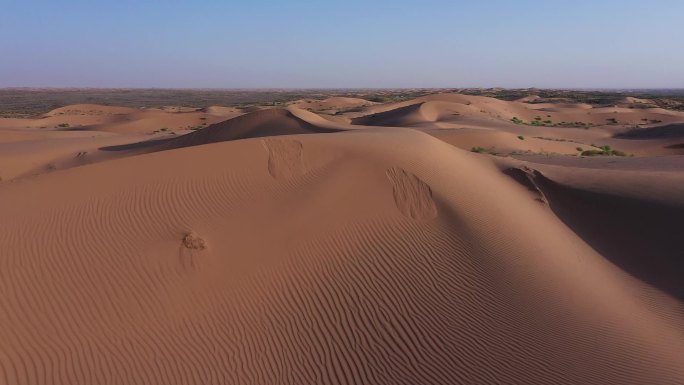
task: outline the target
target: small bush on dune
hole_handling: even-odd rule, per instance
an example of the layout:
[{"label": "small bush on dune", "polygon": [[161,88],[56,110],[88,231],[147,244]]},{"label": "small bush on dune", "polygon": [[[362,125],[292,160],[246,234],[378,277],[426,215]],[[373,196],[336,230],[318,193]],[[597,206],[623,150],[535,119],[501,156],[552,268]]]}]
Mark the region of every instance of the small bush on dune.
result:
[{"label": "small bush on dune", "polygon": [[[584,156],[620,156],[624,157],[624,156],[628,155],[622,151],[612,149],[608,144],[603,146],[597,147],[598,149],[594,150],[590,150],[582,151],[581,155]],[[579,147],[576,149],[581,150]]]}]

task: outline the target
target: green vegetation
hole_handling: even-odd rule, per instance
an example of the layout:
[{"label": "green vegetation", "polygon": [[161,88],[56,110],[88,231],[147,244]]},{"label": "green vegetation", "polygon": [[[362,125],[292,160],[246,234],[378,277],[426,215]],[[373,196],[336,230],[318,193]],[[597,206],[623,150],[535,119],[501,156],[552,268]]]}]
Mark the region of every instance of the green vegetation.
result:
[{"label": "green vegetation", "polygon": [[483,154],[488,154],[497,156],[501,156],[504,154],[495,151],[495,147],[483,148],[485,147],[473,147],[472,146],[471,151],[472,152]]},{"label": "green vegetation", "polygon": [[67,128],[71,126],[67,123],[60,123],[62,124],[58,124],[58,127],[63,128]]},{"label": "green vegetation", "polygon": [[232,106],[281,105],[298,99],[323,99],[334,96],[354,97],[376,102],[388,102],[406,100],[430,94],[456,92],[468,95],[476,95],[493,97],[502,100],[514,100],[535,94],[541,98],[528,102],[533,104],[540,103],[585,103],[599,107],[613,106],[620,103],[627,95],[648,100],[655,106],[669,110],[684,111],[684,89],[660,89],[633,91],[592,91],[549,89],[492,89],[396,89],[392,90],[370,89],[352,90],[348,89],[274,90],[184,90],[140,89],[131,90],[123,89],[92,89],[88,90],[68,89],[51,89],[39,90],[17,89],[0,89],[0,117],[36,117],[56,108],[69,105],[86,103],[130,107],[156,108],[163,106],[184,106],[196,108],[205,108],[213,105]]},{"label": "green vegetation", "polygon": [[617,150],[612,149],[609,145],[605,145],[600,147],[596,150],[590,150],[582,151],[581,155],[584,156],[627,156],[624,152]]},{"label": "green vegetation", "polygon": [[511,121],[516,124],[522,124],[539,127],[554,127],[577,128],[582,128],[587,129],[594,124],[590,123],[586,123],[578,121],[574,122],[565,122],[555,123],[549,119],[543,121],[541,117],[537,116],[532,121],[528,123],[517,117],[512,117]]},{"label": "green vegetation", "polygon": [[520,140],[525,140],[525,137],[521,135],[520,135],[516,137]]},{"label": "green vegetation", "polygon": [[178,90],[150,89],[47,89],[43,90],[23,89],[0,89],[0,117],[13,118],[37,117],[57,108],[77,104],[93,104],[140,108],[159,108],[165,106],[181,106],[200,109],[216,105],[238,107],[271,105],[277,106],[301,99],[323,99],[335,96],[357,98],[380,102],[392,102],[406,100],[440,92],[453,92],[453,89],[317,89],[285,90],[241,90],[237,89],[215,90],[193,89]]},{"label": "green vegetation", "polygon": [[578,121],[574,122],[566,122],[565,121],[552,125],[554,126],[568,128],[582,128],[587,129],[591,126],[593,126],[593,123],[586,123]]},{"label": "green vegetation", "polygon": [[493,97],[502,100],[511,101],[530,96],[540,96],[536,99],[526,103],[532,104],[545,103],[585,103],[597,107],[605,107],[617,105],[628,95],[642,99],[647,99],[655,106],[666,109],[680,111],[684,110],[684,89],[651,89],[635,91],[606,91],[584,90],[542,89],[530,89],[472,88],[460,90],[462,94]]}]

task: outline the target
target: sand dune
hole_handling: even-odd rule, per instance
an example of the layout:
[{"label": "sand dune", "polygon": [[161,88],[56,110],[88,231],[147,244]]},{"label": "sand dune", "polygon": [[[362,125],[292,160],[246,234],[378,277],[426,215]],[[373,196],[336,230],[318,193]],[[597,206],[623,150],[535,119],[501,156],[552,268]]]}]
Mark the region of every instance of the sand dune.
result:
[{"label": "sand dune", "polygon": [[534,178],[556,214],[572,229],[602,255],[633,275],[680,299],[684,299],[684,290],[680,278],[684,273],[684,262],[681,258],[682,252],[681,241],[684,237],[684,228],[679,223],[684,211],[684,173],[669,171],[660,171],[656,174],[648,171],[589,169],[581,169],[565,167],[537,166],[536,168],[543,171]]},{"label": "sand dune", "polygon": [[364,99],[344,97],[333,97],[322,100],[314,100],[308,99],[296,101],[289,104],[289,106],[301,109],[304,109],[316,112],[325,112],[331,110],[338,111],[373,105],[374,103]]},{"label": "sand dune", "polygon": [[180,107],[152,108],[143,109],[85,104],[86,105],[74,105],[63,107],[53,110],[38,118],[32,119],[0,119],[0,129],[34,128],[48,130],[52,129],[65,131],[82,130],[92,130],[121,133],[148,133],[162,129],[171,130],[186,130],[195,129],[233,117],[238,116],[241,112],[210,109],[203,111],[197,109]]},{"label": "sand dune", "polygon": [[172,139],[159,148],[171,149],[233,140],[271,136],[302,134],[324,132],[334,132],[334,129],[313,124],[287,109],[268,109],[254,112],[210,126],[205,129]]},{"label": "sand dune", "polygon": [[536,122],[540,124],[565,126],[576,123],[598,126],[613,125],[635,125],[649,123],[677,122],[682,120],[684,113],[656,108],[605,107],[593,107],[587,104],[530,104],[518,101],[510,102],[486,97],[455,94],[437,94],[403,102],[369,107],[354,115],[352,120],[354,124],[377,126],[417,126],[425,123],[432,124],[437,121],[460,122],[475,118],[482,120],[498,120],[509,124],[515,118],[529,124]]},{"label": "sand dune", "polygon": [[[176,116],[182,122],[206,114],[224,120],[188,133],[147,135],[123,130],[97,131],[98,125],[81,131],[26,129],[7,120],[0,130],[0,160],[19,159],[0,187],[0,384],[680,384],[684,382],[684,315],[681,252],[684,177],[674,157],[580,157],[577,146],[629,143],[649,156],[679,151],[664,148],[661,138],[619,138],[630,127],[547,127],[513,123],[508,116],[533,117],[540,105],[461,95],[435,95],[404,102],[365,107],[342,115],[354,123],[334,122],[294,105],[286,109],[261,109],[235,117],[236,110],[218,108],[191,112],[107,110],[128,117]],[[91,162],[64,163],[43,174],[29,168],[62,159],[87,146]],[[655,115],[645,109],[624,109],[615,114],[642,119]],[[555,105],[561,115],[584,114],[586,109]],[[471,147],[493,148],[511,156],[471,153]],[[350,100],[327,101],[347,107]],[[672,122],[683,115],[667,112]],[[644,127],[667,127],[668,121]]]}]

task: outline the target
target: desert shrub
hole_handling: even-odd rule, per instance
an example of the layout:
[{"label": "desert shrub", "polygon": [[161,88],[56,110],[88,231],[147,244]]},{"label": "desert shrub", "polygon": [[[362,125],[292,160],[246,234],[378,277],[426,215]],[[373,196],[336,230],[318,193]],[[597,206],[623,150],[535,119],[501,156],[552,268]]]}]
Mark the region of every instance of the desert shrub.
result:
[{"label": "desert shrub", "polygon": [[582,156],[619,156],[623,157],[628,155],[622,151],[612,149],[609,145],[604,145],[595,150],[586,150],[581,153]]},{"label": "desert shrub", "polygon": [[514,123],[517,124],[522,124],[523,122],[524,121],[516,117],[514,117],[510,120]]},{"label": "desert shrub", "polygon": [[59,126],[57,127],[66,128],[67,128],[71,126],[67,123],[62,123],[57,125]]},{"label": "desert shrub", "polygon": [[525,140],[524,136],[520,135],[516,137],[520,140]]},{"label": "desert shrub", "polygon": [[485,148],[481,147],[472,147],[471,150],[471,152],[480,153],[485,153],[488,151]]}]

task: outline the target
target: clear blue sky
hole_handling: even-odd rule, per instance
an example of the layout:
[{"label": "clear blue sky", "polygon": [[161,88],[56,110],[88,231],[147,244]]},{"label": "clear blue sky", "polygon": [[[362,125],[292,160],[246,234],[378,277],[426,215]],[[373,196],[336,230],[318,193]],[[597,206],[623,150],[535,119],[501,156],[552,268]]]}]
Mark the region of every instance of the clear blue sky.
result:
[{"label": "clear blue sky", "polygon": [[521,0],[443,1],[439,0],[349,1],[302,0],[198,1],[125,0],[111,1],[85,0],[0,0],[0,87],[29,86],[116,87],[408,87],[545,87],[684,88],[684,0]]}]

